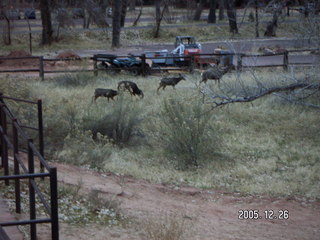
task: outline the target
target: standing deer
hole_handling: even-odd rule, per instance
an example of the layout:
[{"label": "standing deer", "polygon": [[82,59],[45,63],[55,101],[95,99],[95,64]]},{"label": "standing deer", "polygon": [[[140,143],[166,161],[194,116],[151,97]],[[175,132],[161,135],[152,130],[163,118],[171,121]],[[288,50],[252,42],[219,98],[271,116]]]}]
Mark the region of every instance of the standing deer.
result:
[{"label": "standing deer", "polygon": [[139,98],[143,98],[144,96],[143,92],[138,87],[136,83],[129,81],[122,81],[118,83],[118,91],[122,90],[122,91],[126,90],[130,92],[131,95],[135,96],[137,95],[141,97]]},{"label": "standing deer", "polygon": [[157,93],[162,86],[163,91],[164,90],[166,86],[173,86],[171,87],[175,88],[175,85],[179,83],[182,80],[186,80],[184,76],[181,74],[179,74],[179,77],[166,77],[161,79],[159,86],[157,90]]},{"label": "standing deer", "polygon": [[109,102],[110,97],[113,101],[114,100],[113,98],[118,95],[118,91],[112,89],[96,88],[94,94],[93,99],[95,102],[97,98],[100,97],[106,97],[108,100]]},{"label": "standing deer", "polygon": [[224,74],[225,74],[234,66],[232,65],[228,65],[227,67],[223,69],[218,67],[216,68],[211,68],[207,70],[202,73],[202,79],[199,83],[204,82],[206,83],[208,79],[217,81],[220,86],[220,80]]}]

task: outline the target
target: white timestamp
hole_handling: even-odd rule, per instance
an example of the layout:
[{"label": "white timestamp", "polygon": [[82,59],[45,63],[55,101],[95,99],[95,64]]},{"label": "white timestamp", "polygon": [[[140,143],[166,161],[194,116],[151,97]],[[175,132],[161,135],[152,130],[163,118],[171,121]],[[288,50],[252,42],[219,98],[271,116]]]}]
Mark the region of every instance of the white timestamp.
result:
[{"label": "white timestamp", "polygon": [[240,209],[238,212],[238,219],[243,220],[257,220],[261,219],[272,220],[288,220],[289,218],[289,210],[285,209],[278,210],[268,209],[265,210],[261,212],[259,210],[255,209],[250,209],[244,210]]}]

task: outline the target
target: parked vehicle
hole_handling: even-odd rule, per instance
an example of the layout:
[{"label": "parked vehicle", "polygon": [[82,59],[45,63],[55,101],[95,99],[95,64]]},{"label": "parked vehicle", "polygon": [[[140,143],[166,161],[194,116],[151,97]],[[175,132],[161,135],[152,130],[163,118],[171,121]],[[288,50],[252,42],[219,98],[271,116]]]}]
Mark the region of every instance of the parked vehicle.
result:
[{"label": "parked vehicle", "polygon": [[84,18],[85,14],[83,9],[81,8],[73,8],[72,11],[72,16],[74,19],[77,18]]},{"label": "parked vehicle", "polygon": [[29,8],[27,8],[24,13],[24,19],[36,19],[36,14],[35,9]]},{"label": "parked vehicle", "polygon": [[[201,49],[201,44],[196,42],[195,38],[191,36],[177,36],[175,43],[175,49],[171,51],[166,50],[154,51],[146,52],[146,57],[152,59],[152,67],[183,66],[190,66],[190,56],[194,55],[194,63],[199,67],[207,68],[210,65],[216,65],[221,64],[225,66],[233,63],[232,51],[224,49],[215,49],[213,53],[218,55],[212,56],[200,56],[202,48]],[[219,54],[231,54],[227,55],[219,56]]]},{"label": "parked vehicle", "polygon": [[[200,54],[201,52],[201,44],[197,43],[194,37],[190,36],[177,36],[176,38],[175,45],[175,49],[170,52],[168,50],[164,50],[151,52],[146,52],[146,56],[150,58],[154,58],[156,59],[152,59],[152,66],[186,66],[190,64],[190,58],[185,58],[194,54]],[[199,56],[196,56],[196,61],[198,62],[199,60]]]},{"label": "parked vehicle", "polygon": [[[93,58],[94,60],[102,62],[97,65],[98,69],[103,69],[114,72],[118,73],[122,70],[124,70],[128,71],[134,75],[138,75],[142,73],[142,62],[141,60],[136,58],[134,55],[130,54],[130,56],[125,58],[118,58],[117,55],[105,54],[95,54]],[[147,63],[146,67],[148,68],[149,66]]]}]

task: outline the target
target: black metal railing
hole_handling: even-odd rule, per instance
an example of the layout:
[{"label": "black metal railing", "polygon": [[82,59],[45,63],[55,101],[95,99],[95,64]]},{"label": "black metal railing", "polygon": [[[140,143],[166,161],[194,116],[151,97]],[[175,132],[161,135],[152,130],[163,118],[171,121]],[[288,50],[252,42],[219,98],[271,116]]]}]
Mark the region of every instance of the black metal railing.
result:
[{"label": "black metal railing", "polygon": [[[3,169],[3,176],[0,176],[0,180],[5,182],[7,187],[12,179],[14,181],[15,195],[15,209],[16,213],[21,213],[21,190],[20,181],[24,179],[28,179],[29,199],[29,219],[9,222],[0,222],[0,227],[23,225],[30,225],[30,234],[31,240],[37,239],[37,224],[44,223],[51,223],[51,235],[53,240],[59,240],[58,207],[57,176],[57,169],[50,166],[44,158],[42,111],[41,99],[36,102],[4,96],[0,95],[0,123],[1,165]],[[14,101],[37,105],[38,113],[38,127],[23,126],[17,118],[12,113],[5,101],[6,99]],[[39,152],[33,141],[24,130],[25,128],[38,131],[38,135],[40,149]],[[49,193],[47,197],[41,190],[37,181],[41,179],[49,178],[49,186],[47,186]],[[37,214],[36,204],[37,200],[42,204],[48,217],[38,217]],[[36,158],[40,163],[39,171],[36,169],[35,164]],[[13,160],[13,172],[9,166],[9,160]],[[27,155],[22,151],[26,149]],[[27,157],[27,161],[23,160]]]}]

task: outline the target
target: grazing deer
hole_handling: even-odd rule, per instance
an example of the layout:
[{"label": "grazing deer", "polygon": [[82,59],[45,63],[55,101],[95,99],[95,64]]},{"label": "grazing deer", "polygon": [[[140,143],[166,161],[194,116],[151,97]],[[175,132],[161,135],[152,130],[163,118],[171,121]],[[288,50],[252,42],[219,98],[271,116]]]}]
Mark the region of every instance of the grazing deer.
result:
[{"label": "grazing deer", "polygon": [[95,102],[97,98],[100,97],[106,97],[108,100],[109,102],[110,97],[113,101],[114,100],[113,98],[118,95],[118,91],[111,89],[96,88],[94,94],[93,99]]},{"label": "grazing deer", "polygon": [[217,81],[220,86],[220,80],[224,74],[225,74],[234,66],[232,65],[228,65],[227,67],[223,69],[218,67],[216,68],[211,68],[207,70],[202,73],[202,79],[199,83],[204,82],[206,83],[208,79]]},{"label": "grazing deer", "polygon": [[144,96],[143,92],[138,87],[136,83],[129,81],[122,81],[118,83],[118,91],[122,90],[123,91],[127,90],[128,91],[129,91],[131,95],[135,96],[137,95],[141,97],[139,98],[143,98]]},{"label": "grazing deer", "polygon": [[159,86],[157,90],[157,93],[162,86],[163,91],[164,90],[166,86],[173,86],[171,87],[175,88],[175,85],[179,83],[182,80],[186,80],[184,76],[181,74],[179,74],[179,77],[166,77],[161,79]]}]

